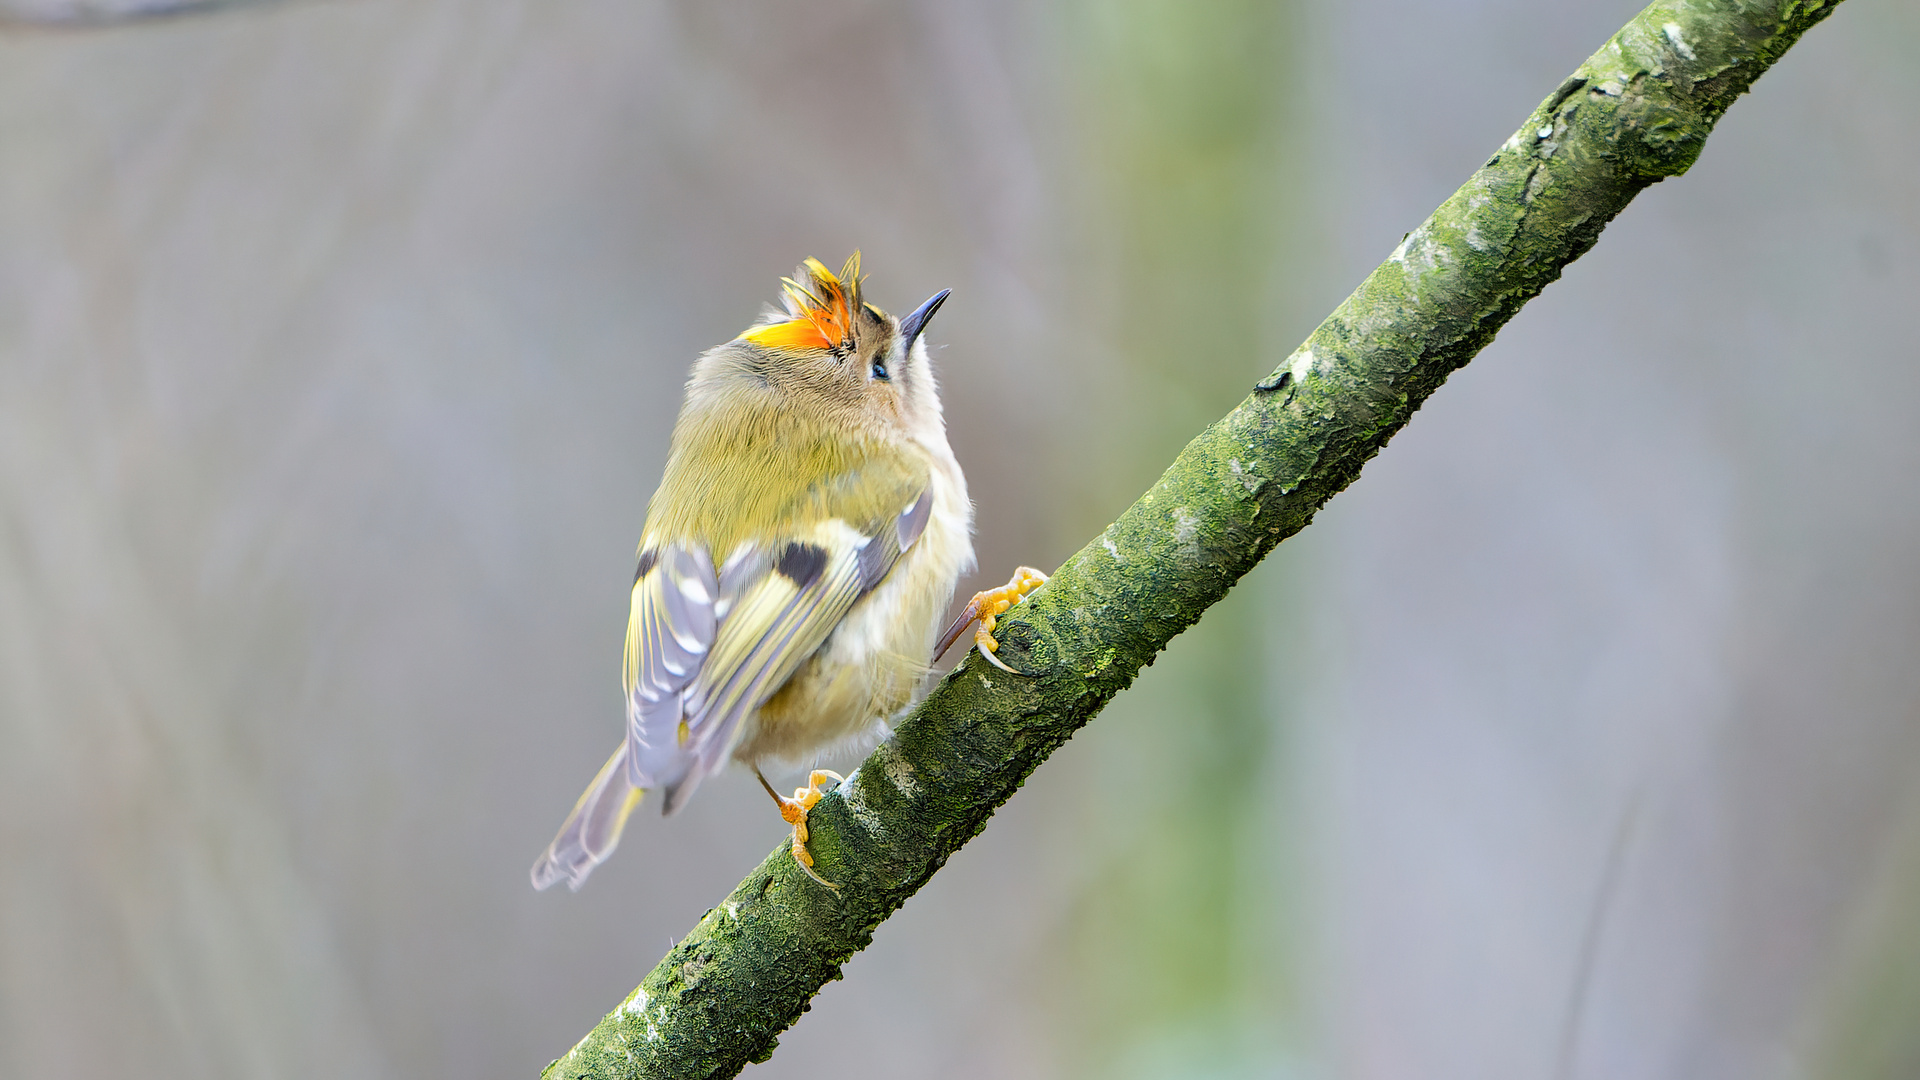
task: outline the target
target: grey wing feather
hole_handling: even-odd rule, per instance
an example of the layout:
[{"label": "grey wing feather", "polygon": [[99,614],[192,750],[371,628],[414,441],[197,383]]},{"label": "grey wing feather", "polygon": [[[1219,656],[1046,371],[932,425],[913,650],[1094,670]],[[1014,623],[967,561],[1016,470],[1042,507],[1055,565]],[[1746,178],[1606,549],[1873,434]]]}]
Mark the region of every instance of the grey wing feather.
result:
[{"label": "grey wing feather", "polygon": [[933,493],[930,488],[920,494],[918,498],[900,513],[894,524],[896,543],[896,553],[902,553],[911,548],[923,532],[931,516],[933,504]]},{"label": "grey wing feather", "polygon": [[721,768],[737,740],[742,719],[774,693],[825,640],[861,592],[860,556],[871,541],[828,554],[810,580],[802,584],[767,569],[743,591],[713,652],[712,663],[686,694],[689,731],[687,747],[696,760],[680,781],[666,785],[663,813],[672,813],[682,805],[704,777]]},{"label": "grey wing feather", "polygon": [[675,785],[694,761],[679,737],[685,713],[683,694],[703,668],[718,627],[719,588],[711,557],[702,547],[678,542],[666,546],[634,586],[626,656],[628,699],[627,767],[630,784],[641,789]]},{"label": "grey wing feather", "polygon": [[903,553],[910,548],[923,532],[930,517],[933,499],[931,489],[923,492],[861,549],[859,557],[859,592],[862,596],[879,585]]},{"label": "grey wing feather", "polygon": [[683,542],[666,546],[636,584],[628,638],[628,775],[633,786],[664,788],[663,813],[675,813],[707,775],[721,768],[738,739],[742,720],[774,693],[818,649],[853,604],[880,583],[924,529],[931,512],[932,492],[925,491],[869,538],[836,521],[825,526],[845,529],[831,540],[798,540],[772,548],[742,544],[716,573],[708,552]]}]

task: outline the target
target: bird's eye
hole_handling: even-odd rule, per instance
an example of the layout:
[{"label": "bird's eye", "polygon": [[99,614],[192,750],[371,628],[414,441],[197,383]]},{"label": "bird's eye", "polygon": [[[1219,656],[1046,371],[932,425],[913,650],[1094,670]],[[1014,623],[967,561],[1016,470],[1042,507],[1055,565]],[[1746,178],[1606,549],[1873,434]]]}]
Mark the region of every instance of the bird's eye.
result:
[{"label": "bird's eye", "polygon": [[877,361],[872,364],[871,371],[872,378],[879,380],[885,381],[890,379],[888,370],[884,362]]}]

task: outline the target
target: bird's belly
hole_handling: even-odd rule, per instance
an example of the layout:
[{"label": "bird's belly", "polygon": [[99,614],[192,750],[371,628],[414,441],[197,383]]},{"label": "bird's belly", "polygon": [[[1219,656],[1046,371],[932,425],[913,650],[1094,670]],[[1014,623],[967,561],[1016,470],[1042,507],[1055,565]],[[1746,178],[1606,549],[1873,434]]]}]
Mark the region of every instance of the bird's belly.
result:
[{"label": "bird's belly", "polygon": [[926,666],[911,667],[877,656],[862,664],[835,664],[818,653],[758,710],[733,756],[748,763],[771,760],[795,764],[869,736],[878,722],[912,702]]},{"label": "bird's belly", "polygon": [[733,757],[750,764],[767,759],[802,765],[811,757],[870,737],[877,725],[916,700],[931,670],[931,649],[960,573],[971,564],[972,551],[963,493],[956,509],[938,505],[921,540],[903,556],[880,586],[853,606],[818,651],[747,720]]}]

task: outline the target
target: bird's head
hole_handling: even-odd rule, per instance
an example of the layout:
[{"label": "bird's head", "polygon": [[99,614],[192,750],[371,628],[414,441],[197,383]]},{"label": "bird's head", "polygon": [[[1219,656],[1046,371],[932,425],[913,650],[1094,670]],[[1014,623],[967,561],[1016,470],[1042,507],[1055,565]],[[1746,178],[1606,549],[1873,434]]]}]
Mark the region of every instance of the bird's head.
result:
[{"label": "bird's head", "polygon": [[881,426],[912,435],[940,422],[940,407],[922,332],[949,292],[943,290],[900,319],[863,300],[859,253],[855,253],[837,275],[815,259],[806,260],[792,278],[784,279],[781,301],[725,348],[732,374],[763,380],[768,389],[810,409],[820,409],[844,423]]}]

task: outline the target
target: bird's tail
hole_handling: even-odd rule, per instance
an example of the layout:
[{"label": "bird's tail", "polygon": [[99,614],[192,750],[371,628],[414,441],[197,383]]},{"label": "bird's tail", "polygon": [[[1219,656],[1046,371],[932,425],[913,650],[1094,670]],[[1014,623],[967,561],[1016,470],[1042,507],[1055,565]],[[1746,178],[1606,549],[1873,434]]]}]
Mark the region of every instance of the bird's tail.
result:
[{"label": "bird's tail", "polygon": [[624,739],[585,791],[548,848],[531,868],[532,885],[541,891],[564,879],[572,890],[578,890],[594,868],[611,854],[633,809],[640,803],[646,790],[632,786],[628,778],[627,745]]}]

